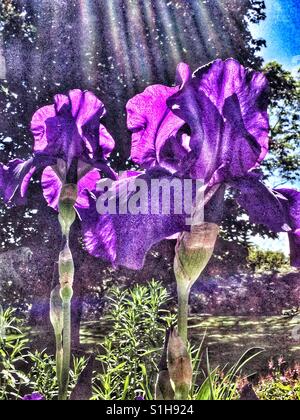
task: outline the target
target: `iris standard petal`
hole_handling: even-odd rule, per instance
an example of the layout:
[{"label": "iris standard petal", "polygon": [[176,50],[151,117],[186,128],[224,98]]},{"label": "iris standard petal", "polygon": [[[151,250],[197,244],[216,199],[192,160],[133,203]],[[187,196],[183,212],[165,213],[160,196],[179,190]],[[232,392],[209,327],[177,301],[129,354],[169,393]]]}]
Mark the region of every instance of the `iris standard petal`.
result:
[{"label": "iris standard petal", "polygon": [[254,137],[261,148],[261,153],[258,160],[262,161],[268,151],[269,120],[267,111],[269,102],[269,85],[266,76],[261,72],[257,72],[244,67],[237,60],[229,59],[225,61],[218,60],[198,69],[194,74],[194,78],[199,88],[212,102],[217,108],[220,113],[223,114],[225,101],[233,95],[236,95],[239,104],[244,125],[249,134]]},{"label": "iris standard petal", "polygon": [[167,105],[167,99],[178,91],[178,87],[168,87],[160,85],[154,85],[149,87],[142,93],[136,96],[127,103],[128,127],[132,134],[132,140],[131,157],[133,161],[146,169],[154,167],[158,164],[164,168],[164,163],[163,154],[161,157],[161,151],[164,147],[167,141],[171,139],[175,139],[179,130],[183,127],[184,122],[173,113],[169,109]]},{"label": "iris standard petal", "polygon": [[58,157],[63,159],[69,163],[73,158],[102,159],[108,157],[115,145],[114,141],[100,122],[100,120],[105,114],[105,109],[103,104],[92,92],[84,92],[80,90],[73,90],[69,92],[68,96],[60,94],[55,96],[54,101],[54,105],[45,106],[37,111],[32,118],[31,129],[35,139],[34,149],[35,153],[41,153]]},{"label": "iris standard petal", "polygon": [[[215,183],[226,182],[233,178],[246,176],[247,172],[257,166],[267,150],[268,134],[269,127],[267,109],[267,100],[264,101],[267,82],[263,75],[249,73],[238,63],[233,60],[225,62],[219,61],[199,70],[181,86],[179,91],[167,100],[168,105],[174,113],[188,124],[191,129],[191,135],[190,146],[192,153],[190,158],[191,176],[201,178],[211,185]],[[234,67],[239,66],[241,71],[232,73],[228,69],[228,73],[220,72],[220,67],[225,68],[230,67],[230,63],[234,63]],[[246,109],[245,96],[251,92],[252,96],[249,100],[249,109]],[[257,79],[261,80],[261,89],[258,88],[259,83]],[[234,76],[239,79],[234,83]],[[246,93],[241,93],[244,88]]]}]

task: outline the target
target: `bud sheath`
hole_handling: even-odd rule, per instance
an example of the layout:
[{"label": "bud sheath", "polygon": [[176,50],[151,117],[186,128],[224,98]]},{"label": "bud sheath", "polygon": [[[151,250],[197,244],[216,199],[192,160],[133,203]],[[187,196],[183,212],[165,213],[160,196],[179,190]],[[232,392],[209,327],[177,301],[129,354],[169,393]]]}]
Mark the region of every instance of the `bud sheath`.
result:
[{"label": "bud sheath", "polygon": [[72,287],[73,286],[75,270],[74,265],[72,254],[68,245],[69,244],[66,244],[64,249],[60,252],[59,259],[59,270],[60,284],[62,289],[66,286]]},{"label": "bud sheath", "polygon": [[187,343],[188,314],[189,304],[189,296],[191,288],[195,282],[196,282],[212,256],[219,229],[218,225],[211,223],[201,223],[203,224],[191,226],[191,232],[183,232],[178,238],[174,263],[174,270],[177,282],[178,296],[178,328],[179,334],[184,342]]},{"label": "bud sheath", "polygon": [[196,282],[212,256],[219,231],[219,227],[215,224],[211,223],[203,223],[196,226],[192,226],[191,232],[183,232],[178,239],[175,258],[174,267],[177,283],[189,289]]},{"label": "bud sheath", "polygon": [[74,184],[67,184],[62,187],[59,202],[59,220],[61,227],[63,235],[68,236],[71,227],[74,222],[76,217],[76,213],[74,208],[77,198],[77,186]]},{"label": "bud sheath", "polygon": [[172,385],[174,389],[175,393],[175,399],[180,400],[187,400],[192,386],[192,379],[193,375],[191,359],[189,354],[185,343],[179,335],[176,329],[171,333],[169,340],[168,349],[168,370]]}]

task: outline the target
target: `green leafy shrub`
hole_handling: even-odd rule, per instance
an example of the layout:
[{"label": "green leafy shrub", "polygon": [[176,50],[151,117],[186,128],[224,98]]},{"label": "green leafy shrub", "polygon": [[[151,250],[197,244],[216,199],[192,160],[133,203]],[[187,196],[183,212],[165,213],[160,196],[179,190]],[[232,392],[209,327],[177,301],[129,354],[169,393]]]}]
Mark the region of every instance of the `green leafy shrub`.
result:
[{"label": "green leafy shrub", "polygon": [[248,262],[250,266],[255,271],[259,271],[261,270],[266,271],[270,271],[279,270],[284,268],[288,266],[288,260],[286,256],[282,252],[266,251],[254,247],[249,250]]},{"label": "green leafy shrub", "polygon": [[[36,351],[35,353],[29,353],[28,358],[31,368],[28,375],[30,382],[30,387],[32,391],[42,394],[46,400],[56,400],[58,393],[58,388],[56,372],[56,364],[54,356],[49,356],[45,351],[41,352]],[[70,382],[69,389],[70,393],[75,386],[81,373],[84,369],[86,365],[86,359],[83,357],[79,358],[77,357],[73,357],[72,369],[70,373]]]},{"label": "green leafy shrub", "polygon": [[27,355],[26,341],[19,328],[20,321],[15,316],[15,311],[11,309],[4,311],[0,305],[0,400],[17,399],[20,393],[21,387],[29,384],[30,381],[26,374],[21,370],[20,366],[24,366],[27,359],[26,353]]},{"label": "green leafy shrub", "polygon": [[[56,375],[56,365],[54,357],[48,355],[45,351],[32,353],[28,351],[27,345],[28,341],[22,332],[22,322],[15,315],[15,310],[11,309],[4,310],[0,307],[0,400],[16,400],[21,399],[24,394],[35,392],[39,392],[44,396],[46,400],[55,400],[58,394]],[[81,373],[86,365],[86,358],[73,357],[70,386],[70,394],[76,383]]]},{"label": "green leafy shrub", "polygon": [[[93,388],[94,394],[92,399],[114,400],[131,400],[141,393],[149,400],[153,400],[155,384],[158,371],[158,365],[161,357],[166,329],[175,323],[176,317],[168,310],[164,309],[170,298],[165,288],[159,283],[152,281],[147,286],[137,285],[130,289],[120,290],[116,288],[112,289],[109,298],[110,303],[107,309],[106,319],[111,323],[111,332],[106,338],[102,346],[102,352],[97,358],[102,367],[101,372],[95,375]],[[239,399],[238,386],[243,367],[261,352],[253,349],[246,352],[234,366],[222,369],[218,367],[211,371],[208,356],[203,360],[205,353],[203,346],[204,338],[200,347],[190,349],[194,374],[191,400],[224,400]]]},{"label": "green leafy shrub", "polygon": [[106,320],[111,323],[111,332],[106,338],[102,346],[102,350],[97,359],[102,367],[102,372],[96,376],[94,383],[94,399],[134,399],[137,393],[144,391],[149,399],[153,399],[151,383],[153,386],[158,370],[158,365],[161,355],[166,330],[175,320],[174,316],[165,308],[170,298],[166,289],[158,282],[152,281],[145,286],[137,285],[130,289],[121,290],[117,288],[112,288],[109,297],[109,304],[106,315]]},{"label": "green leafy shrub", "polygon": [[[166,329],[175,323],[176,317],[166,308],[170,298],[166,289],[159,283],[153,281],[146,285],[137,285],[130,289],[121,290],[117,288],[112,289],[109,298],[109,304],[106,310],[106,320],[110,326],[110,331],[102,344],[97,357],[98,366],[93,379],[93,400],[132,400],[141,394],[148,400],[154,400],[154,389],[163,347]],[[39,392],[48,400],[56,400],[58,393],[54,357],[44,352],[28,352],[27,342],[22,333],[22,323],[16,318],[14,310],[9,309],[5,312],[0,308],[0,400],[20,400],[26,393]],[[204,348],[204,337],[201,345],[190,349],[194,373],[192,389],[190,395],[190,400],[236,400],[240,398],[241,384],[247,383],[247,378],[243,378],[243,369],[252,359],[260,354],[261,350],[253,349],[246,352],[235,365],[211,369],[208,353]],[[293,369],[284,369],[284,359],[279,359],[277,366],[270,362],[270,375],[261,379],[254,389],[261,400],[300,400],[300,366]],[[71,377],[69,392],[73,390],[87,363],[86,359],[73,357]]]}]

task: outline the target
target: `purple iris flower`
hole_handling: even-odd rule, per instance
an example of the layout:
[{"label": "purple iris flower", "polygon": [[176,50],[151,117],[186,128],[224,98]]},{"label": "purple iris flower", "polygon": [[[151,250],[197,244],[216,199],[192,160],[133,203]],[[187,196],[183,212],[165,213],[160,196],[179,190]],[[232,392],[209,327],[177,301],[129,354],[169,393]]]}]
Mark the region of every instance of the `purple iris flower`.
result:
[{"label": "purple iris flower", "polygon": [[78,183],[78,198],[76,206],[80,208],[88,205],[87,198],[83,191],[95,189],[96,182],[100,179],[99,170],[109,177],[116,177],[107,163],[107,159],[113,149],[115,144],[113,139],[102,124],[100,124],[100,120],[105,114],[105,109],[103,104],[93,93],[76,90],[71,90],[67,96],[59,94],[55,96],[53,105],[46,106],[38,110],[32,118],[31,128],[34,138],[33,156],[25,161],[18,159],[13,160],[6,165],[0,164],[0,194],[6,202],[11,202],[15,204],[24,204],[29,183],[34,173],[43,168],[42,181],[43,193],[49,205],[57,209],[61,188],[64,183]]},{"label": "purple iris flower", "polygon": [[145,399],[146,398],[142,395],[139,395],[135,397],[135,400],[138,401],[144,401]]},{"label": "purple iris flower", "polygon": [[40,393],[36,392],[31,394],[30,394],[23,397],[22,400],[27,401],[38,401],[45,400],[45,398]]},{"label": "purple iris flower", "polygon": [[[236,191],[236,198],[248,213],[252,222],[262,224],[277,232],[289,232],[292,246],[291,256],[293,265],[300,265],[299,247],[300,243],[300,193],[296,191],[274,191],[267,188],[261,181],[261,176],[257,170],[268,151],[269,120],[268,113],[268,83],[264,74],[246,69],[235,60],[230,59],[226,61],[218,60],[198,70],[193,74],[187,64],[179,64],[177,74],[178,84],[175,88],[158,85],[151,86],[128,102],[128,126],[132,133],[131,159],[147,171],[143,174],[124,176],[110,190],[126,190],[129,184],[144,179],[150,185],[152,179],[201,179],[204,184],[204,212],[205,222],[221,223],[225,190],[228,185]],[[117,265],[122,265],[134,269],[142,268],[147,253],[154,244],[177,233],[191,230],[186,221],[186,214],[176,215],[172,208],[169,215],[153,215],[150,209],[143,214],[107,214],[101,217],[91,202],[89,216],[83,211],[83,225],[86,248],[93,255],[106,259]],[[120,195],[125,201],[131,198],[125,193]]]}]

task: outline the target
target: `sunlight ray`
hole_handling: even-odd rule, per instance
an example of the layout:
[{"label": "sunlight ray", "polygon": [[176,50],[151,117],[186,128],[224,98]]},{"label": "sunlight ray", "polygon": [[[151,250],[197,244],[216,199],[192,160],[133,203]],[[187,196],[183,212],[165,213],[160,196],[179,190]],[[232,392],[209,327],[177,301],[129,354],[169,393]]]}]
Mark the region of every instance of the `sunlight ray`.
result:
[{"label": "sunlight ray", "polygon": [[128,50],[128,46],[126,42],[124,34],[125,30],[124,21],[121,8],[116,8],[112,2],[107,2],[106,5],[109,25],[108,26],[108,30],[110,31],[113,50],[112,52],[115,57],[117,61],[117,65],[120,66],[118,79],[120,83],[124,84],[126,79],[127,85],[131,91],[132,87],[132,82],[133,76]]},{"label": "sunlight ray", "polygon": [[172,47],[172,55],[173,65],[177,65],[181,60],[181,54],[180,49],[176,41],[176,34],[173,26],[173,22],[170,15],[169,7],[163,2],[158,1],[156,4],[157,9],[160,15],[161,22],[163,27],[163,31],[165,35],[166,41],[167,39],[170,43]]},{"label": "sunlight ray", "polygon": [[94,83],[95,81],[95,66],[96,44],[96,18],[94,16],[90,2],[90,0],[80,0],[80,27],[82,43],[80,49],[81,47],[81,59],[84,72],[87,77],[89,82]]}]

